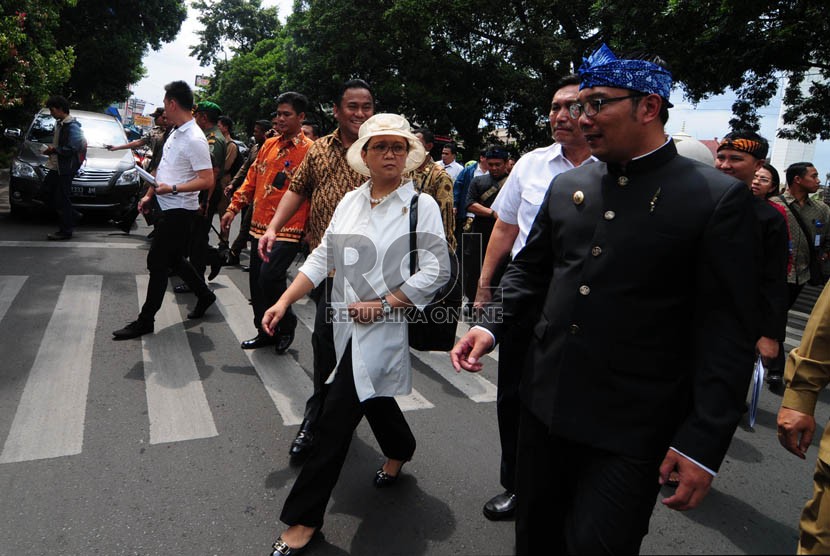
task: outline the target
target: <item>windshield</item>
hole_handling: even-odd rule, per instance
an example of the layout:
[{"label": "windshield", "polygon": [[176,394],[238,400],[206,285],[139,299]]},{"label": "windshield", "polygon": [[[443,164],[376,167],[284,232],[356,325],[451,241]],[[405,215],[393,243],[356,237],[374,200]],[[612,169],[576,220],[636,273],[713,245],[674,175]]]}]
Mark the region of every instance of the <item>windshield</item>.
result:
[{"label": "windshield", "polygon": [[[119,145],[127,142],[125,134],[120,124],[115,119],[109,120],[88,119],[81,116],[77,118],[81,124],[81,128],[89,147],[102,147],[106,145]],[[42,113],[37,115],[30,129],[27,139],[34,142],[52,144],[54,136],[55,119],[51,115]]]}]

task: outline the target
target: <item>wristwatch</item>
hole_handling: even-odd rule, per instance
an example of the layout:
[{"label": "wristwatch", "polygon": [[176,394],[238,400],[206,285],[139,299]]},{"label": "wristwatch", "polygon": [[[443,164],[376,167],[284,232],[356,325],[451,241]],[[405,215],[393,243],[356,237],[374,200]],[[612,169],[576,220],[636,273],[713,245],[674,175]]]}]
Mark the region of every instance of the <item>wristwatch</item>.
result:
[{"label": "wristwatch", "polygon": [[174,184],[170,187],[172,188],[172,193],[173,195],[177,195],[178,194],[177,185]]},{"label": "wristwatch", "polygon": [[383,315],[386,316],[390,315],[392,311],[392,308],[388,301],[386,300],[386,296],[382,296],[379,300],[381,304],[382,308]]}]

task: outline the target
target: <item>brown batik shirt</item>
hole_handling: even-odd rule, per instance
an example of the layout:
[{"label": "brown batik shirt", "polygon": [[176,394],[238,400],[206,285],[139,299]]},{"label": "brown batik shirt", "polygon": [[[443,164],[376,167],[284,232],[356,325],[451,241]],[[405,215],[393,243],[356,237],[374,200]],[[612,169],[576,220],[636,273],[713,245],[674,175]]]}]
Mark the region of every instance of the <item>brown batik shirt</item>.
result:
[{"label": "brown batik shirt", "polygon": [[339,128],[332,133],[315,141],[306,154],[305,158],[295,172],[290,185],[290,190],[310,200],[310,207],[305,229],[305,237],[310,249],[314,249],[319,245],[337,206],[346,193],[359,187],[368,179],[351,168],[346,159],[347,150],[343,145]]},{"label": "brown batik shirt", "polygon": [[425,165],[409,174],[415,185],[415,190],[431,195],[439,205],[446,239],[452,252],[456,251],[455,224],[455,216],[453,212],[453,180],[444,168],[432,161],[428,161]]}]

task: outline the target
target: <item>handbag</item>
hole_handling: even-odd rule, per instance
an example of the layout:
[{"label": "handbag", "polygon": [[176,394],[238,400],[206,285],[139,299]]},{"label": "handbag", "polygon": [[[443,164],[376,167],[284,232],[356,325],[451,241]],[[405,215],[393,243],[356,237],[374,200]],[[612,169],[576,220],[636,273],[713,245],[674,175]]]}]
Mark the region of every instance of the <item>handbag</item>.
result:
[{"label": "handbag", "polygon": [[[450,280],[437,291],[432,300],[422,311],[413,307],[407,308],[409,347],[421,351],[450,351],[456,340],[456,331],[461,303],[461,284],[459,279],[458,266],[454,253],[450,252]],[[410,206],[410,276],[418,270],[417,257],[417,248],[418,194],[414,194]]]},{"label": "handbag", "polygon": [[810,247],[809,252],[809,265],[810,277],[808,281],[808,285],[821,286],[825,284],[826,280],[823,273],[822,263],[817,252],[817,248],[811,244],[812,235],[805,223],[797,211],[793,209],[792,205],[788,203],[784,200],[783,196],[778,197],[788,208],[794,217],[805,236]]}]

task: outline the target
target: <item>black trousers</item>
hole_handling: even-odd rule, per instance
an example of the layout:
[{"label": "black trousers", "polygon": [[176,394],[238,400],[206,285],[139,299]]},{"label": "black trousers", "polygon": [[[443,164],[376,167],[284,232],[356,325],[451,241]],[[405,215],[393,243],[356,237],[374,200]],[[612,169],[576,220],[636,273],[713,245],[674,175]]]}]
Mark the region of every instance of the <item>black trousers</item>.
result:
[{"label": "black trousers", "polygon": [[314,330],[312,334],[313,362],[313,384],[314,388],[312,396],[308,399],[303,419],[313,428],[319,417],[322,410],[327,388],[325,382],[337,363],[333,335],[330,298],[333,284],[333,278],[328,278],[312,292],[311,296],[316,303],[316,310]]},{"label": "black trousers", "polygon": [[160,309],[168,282],[168,269],[174,270],[199,298],[208,295],[210,291],[204,281],[203,276],[197,273],[186,257],[194,224],[201,217],[197,212],[183,209],[172,209],[163,211],[155,226],[155,231],[147,258],[147,265],[150,275],[146,299],[139,316],[140,321],[153,322],[155,314]]},{"label": "black trousers", "polygon": [[251,220],[253,211],[251,207],[246,205],[241,212],[241,219],[239,232],[229,249],[237,255],[239,255],[246,245],[250,237],[249,233]]},{"label": "black trousers", "polygon": [[553,435],[543,423],[522,406],[518,457],[516,539],[518,555],[556,554],[638,554],[643,537],[648,531],[648,525],[659,489],[658,470],[663,456],[652,460],[643,460],[606,452]]},{"label": "black trousers", "polygon": [[533,323],[531,319],[513,322],[505,328],[506,332],[499,345],[498,379],[497,384],[497,401],[496,405],[500,440],[502,452],[500,466],[500,481],[505,490],[515,493],[516,465],[520,415],[520,382],[532,335]]},{"label": "black trousers", "polygon": [[338,368],[337,374],[326,396],[323,410],[316,428],[316,439],[311,452],[285,502],[280,519],[289,526],[298,524],[318,528],[322,526],[325,510],[345,461],[354,431],[365,414],[383,453],[387,458],[406,461],[411,459],[416,447],[416,441],[394,397],[379,397],[360,402],[355,389],[351,356],[351,344],[349,344]]},{"label": "black trousers", "polygon": [[[287,271],[300,249],[299,243],[282,241],[276,241],[269,254],[269,262],[263,262],[258,253],[258,239],[251,238],[251,253],[249,273],[249,283],[254,314],[254,324],[257,330],[261,332],[261,323],[265,311],[275,303],[287,288]],[[290,307],[278,326],[277,333],[284,333],[293,331],[297,324],[297,318]]]},{"label": "black trousers", "polygon": [[71,194],[71,186],[73,179],[73,175],[60,175],[56,170],[50,170],[44,178],[45,192],[45,197],[58,214],[60,221],[59,230],[63,233],[72,234],[79,215],[73,206],[70,198]]}]

